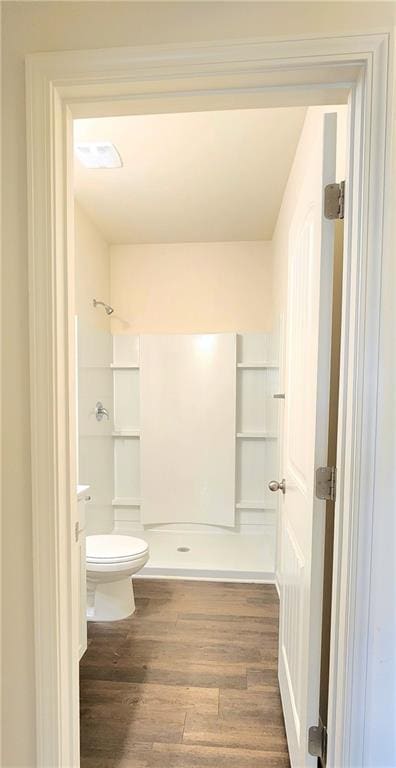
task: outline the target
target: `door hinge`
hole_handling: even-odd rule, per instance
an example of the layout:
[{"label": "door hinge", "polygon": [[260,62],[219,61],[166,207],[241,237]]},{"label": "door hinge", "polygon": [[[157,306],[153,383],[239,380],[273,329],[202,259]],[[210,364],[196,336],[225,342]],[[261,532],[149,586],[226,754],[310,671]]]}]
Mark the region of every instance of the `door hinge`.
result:
[{"label": "door hinge", "polygon": [[315,491],[317,499],[335,501],[336,495],[336,467],[319,467],[316,471]]},{"label": "door hinge", "polygon": [[329,184],[325,187],[324,194],[324,214],[325,218],[331,220],[344,218],[345,196],[345,181]]},{"label": "door hinge", "polygon": [[326,759],[327,743],[327,731],[324,725],[318,725],[316,726],[311,726],[308,730],[308,751],[310,755],[320,758],[324,763]]}]

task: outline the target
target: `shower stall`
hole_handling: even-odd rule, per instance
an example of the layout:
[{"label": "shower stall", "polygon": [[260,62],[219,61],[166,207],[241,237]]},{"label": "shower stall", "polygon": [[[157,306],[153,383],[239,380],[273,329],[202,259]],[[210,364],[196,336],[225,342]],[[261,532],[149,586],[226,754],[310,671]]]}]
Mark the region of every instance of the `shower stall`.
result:
[{"label": "shower stall", "polygon": [[[91,499],[87,511],[87,533],[113,533],[134,535],[146,540],[150,547],[150,558],[141,575],[189,578],[232,579],[265,581],[274,579],[278,496],[269,492],[268,483],[277,476],[279,446],[278,399],[280,384],[279,353],[279,327],[272,333],[143,334],[139,335],[106,333],[78,322],[78,385],[79,479],[91,486]],[[100,302],[108,314],[109,305]]]}]

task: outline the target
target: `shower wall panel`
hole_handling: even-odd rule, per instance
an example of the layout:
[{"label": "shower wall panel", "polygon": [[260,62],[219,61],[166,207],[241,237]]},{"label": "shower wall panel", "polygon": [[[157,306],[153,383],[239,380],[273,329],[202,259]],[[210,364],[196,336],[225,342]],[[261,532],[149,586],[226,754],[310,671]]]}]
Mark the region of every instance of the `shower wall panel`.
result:
[{"label": "shower wall panel", "polygon": [[[112,506],[113,490],[113,440],[112,436],[113,424],[113,377],[110,368],[112,357],[112,338],[109,332],[101,331],[78,318],[77,330],[78,368],[77,372],[78,390],[78,483],[89,485],[91,501],[86,505],[86,517],[87,533],[106,533],[112,531],[114,518]],[[95,407],[97,401],[101,401],[109,413],[109,419],[96,420]]]},{"label": "shower wall panel", "polygon": [[193,523],[233,527],[235,520],[235,439],[236,417],[236,334],[200,334],[194,335],[141,335],[140,361],[141,445],[141,519],[143,524],[164,523]]}]

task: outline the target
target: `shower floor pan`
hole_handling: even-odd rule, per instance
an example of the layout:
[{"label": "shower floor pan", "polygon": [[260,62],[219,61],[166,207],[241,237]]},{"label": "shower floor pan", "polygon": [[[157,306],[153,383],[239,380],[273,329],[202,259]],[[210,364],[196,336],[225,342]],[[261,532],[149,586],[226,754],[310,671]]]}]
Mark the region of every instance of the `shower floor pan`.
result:
[{"label": "shower floor pan", "polygon": [[144,577],[189,578],[199,579],[265,582],[274,582],[275,573],[275,531],[257,534],[216,533],[204,532],[145,530],[136,534],[148,542],[150,549],[150,560],[138,576]]}]

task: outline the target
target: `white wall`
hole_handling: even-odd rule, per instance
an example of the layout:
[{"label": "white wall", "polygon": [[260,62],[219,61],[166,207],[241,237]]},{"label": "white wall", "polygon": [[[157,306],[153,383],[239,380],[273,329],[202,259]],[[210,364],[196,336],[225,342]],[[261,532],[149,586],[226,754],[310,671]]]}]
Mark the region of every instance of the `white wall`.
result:
[{"label": "white wall", "polygon": [[114,333],[192,333],[215,332],[269,332],[274,324],[272,305],[272,254],[270,242],[191,243],[152,245],[114,245],[110,247],[111,263],[111,303],[116,308],[116,313],[130,322],[129,326],[114,320],[112,326]]},{"label": "white wall", "polygon": [[[28,52],[180,42],[247,37],[342,33],[394,27],[394,3],[298,3],[220,3],[145,3],[81,2],[77,3],[7,2],[3,4],[3,127],[4,171],[7,182],[7,193],[3,197],[3,302],[4,320],[3,367],[4,508],[7,512],[3,518],[3,582],[4,586],[3,693],[6,704],[3,711],[4,738],[2,764],[6,768],[35,768],[35,728],[32,583],[32,538],[30,460],[29,357],[27,227],[26,194],[26,140],[24,58]],[[384,383],[379,419],[379,444],[383,466],[390,473],[393,464],[391,410],[392,389]],[[389,383],[394,358],[387,334],[393,318],[390,280],[391,262],[384,264],[385,299],[380,367]],[[385,582],[388,591],[386,603],[379,603],[374,627],[382,627],[389,616],[389,606],[395,606],[394,581],[388,578]],[[373,596],[374,601],[383,575],[382,545],[373,552],[374,583]],[[390,495],[379,498],[374,526],[376,535],[384,525],[383,515],[389,510]],[[383,655],[379,647],[375,652],[369,683],[373,693],[377,673],[386,668],[382,664]],[[382,707],[389,710],[392,703],[389,690],[384,689]],[[374,731],[370,754],[380,745]],[[380,750],[388,749],[389,733]],[[14,566],[18,552],[18,569]]]}]

